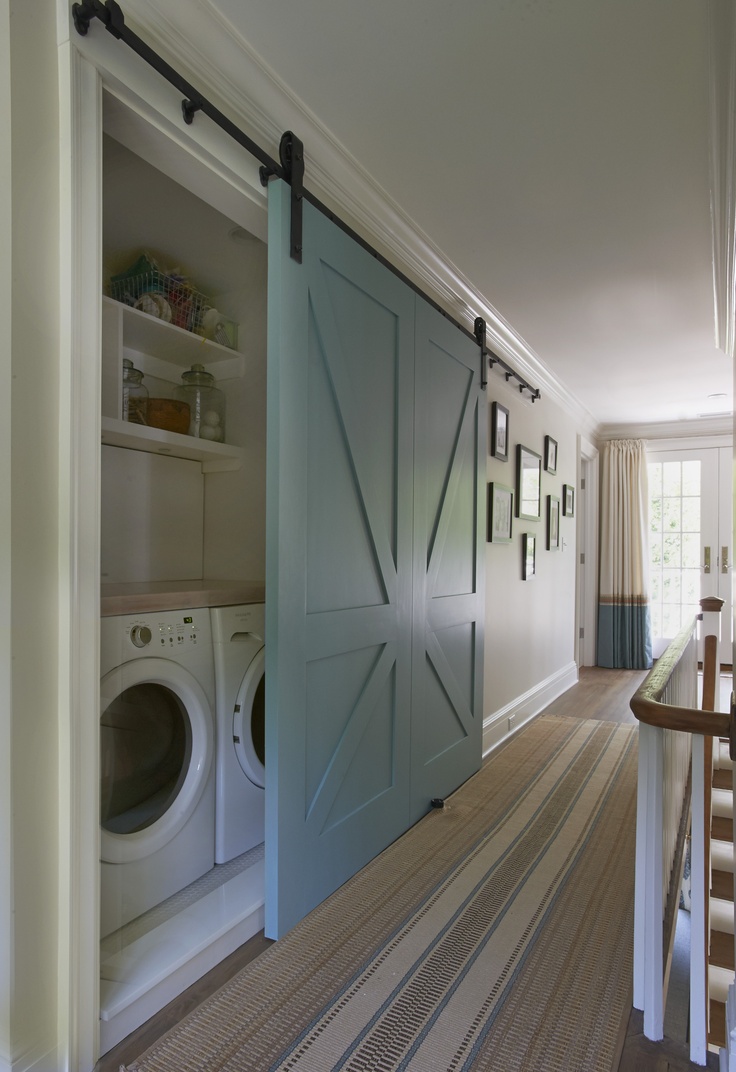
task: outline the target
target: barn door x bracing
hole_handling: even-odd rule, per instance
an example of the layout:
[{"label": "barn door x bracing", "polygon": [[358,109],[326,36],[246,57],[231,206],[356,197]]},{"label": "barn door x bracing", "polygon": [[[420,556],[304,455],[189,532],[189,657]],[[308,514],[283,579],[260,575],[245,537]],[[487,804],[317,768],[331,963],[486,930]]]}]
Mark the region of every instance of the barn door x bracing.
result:
[{"label": "barn door x bracing", "polygon": [[289,257],[290,189],[274,179],[269,186],[269,307],[266,702],[266,934],[277,938],[429,810],[431,798],[448,794],[480,766],[482,722],[483,500],[486,420],[477,346],[350,237],[309,204],[304,204],[302,265]]}]

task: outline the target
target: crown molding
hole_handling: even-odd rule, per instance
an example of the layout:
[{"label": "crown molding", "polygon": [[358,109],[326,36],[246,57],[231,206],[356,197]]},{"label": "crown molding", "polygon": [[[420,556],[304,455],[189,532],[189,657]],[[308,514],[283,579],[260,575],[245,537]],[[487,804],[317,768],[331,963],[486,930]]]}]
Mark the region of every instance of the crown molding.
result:
[{"label": "crown molding", "polygon": [[601,424],[597,430],[597,439],[602,442],[617,439],[643,439],[649,442],[660,440],[680,440],[688,438],[706,438],[723,437],[732,442],[734,427],[733,416],[722,416],[679,421],[630,424]]},{"label": "crown molding", "polygon": [[736,12],[732,0],[708,0],[709,38],[709,125],[711,208],[716,346],[730,357],[734,358],[736,329],[736,168],[734,157],[736,150]]},{"label": "crown molding", "polygon": [[581,429],[592,435],[597,425],[592,415],[463,273],[393,199],[265,61],[210,0],[158,0],[154,6],[147,0],[126,0],[125,19],[134,30],[277,160],[279,141],[284,130],[294,130],[305,144],[307,188],[471,333],[477,315],[486,319],[488,345],[542,393],[541,401],[550,400],[567,412]]}]

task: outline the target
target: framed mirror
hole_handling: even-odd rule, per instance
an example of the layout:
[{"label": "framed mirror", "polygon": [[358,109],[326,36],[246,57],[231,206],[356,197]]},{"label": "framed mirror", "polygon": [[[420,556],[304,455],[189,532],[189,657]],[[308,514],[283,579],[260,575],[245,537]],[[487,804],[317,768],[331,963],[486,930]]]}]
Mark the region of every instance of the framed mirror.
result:
[{"label": "framed mirror", "polygon": [[541,516],[541,470],[542,460],[540,454],[518,443],[517,448],[517,482],[516,491],[517,517],[522,519],[539,520]]}]

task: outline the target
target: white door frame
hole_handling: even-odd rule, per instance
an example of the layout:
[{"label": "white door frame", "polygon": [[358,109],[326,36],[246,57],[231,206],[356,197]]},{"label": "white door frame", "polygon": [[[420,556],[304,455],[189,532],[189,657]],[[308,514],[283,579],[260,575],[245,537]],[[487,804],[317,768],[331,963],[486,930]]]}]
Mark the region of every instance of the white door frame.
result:
[{"label": "white door frame", "polygon": [[597,647],[598,550],[599,482],[599,450],[588,440],[579,434],[577,474],[578,502],[576,529],[576,554],[577,558],[576,579],[577,596],[576,601],[575,644],[576,662],[579,667],[596,665]]}]

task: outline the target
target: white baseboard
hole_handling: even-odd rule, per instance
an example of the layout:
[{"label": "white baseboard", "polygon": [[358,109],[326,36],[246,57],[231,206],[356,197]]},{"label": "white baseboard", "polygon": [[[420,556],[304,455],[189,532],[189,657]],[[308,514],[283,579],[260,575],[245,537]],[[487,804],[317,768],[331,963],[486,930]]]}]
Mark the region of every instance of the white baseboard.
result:
[{"label": "white baseboard", "polygon": [[0,1072],[59,1072],[60,1064],[56,1047],[46,1050],[40,1045],[9,1062],[0,1059]]},{"label": "white baseboard", "polygon": [[521,696],[485,718],[483,728],[483,757],[488,755],[522,727],[538,715],[553,701],[578,682],[578,668],[576,662],[571,662]]}]

